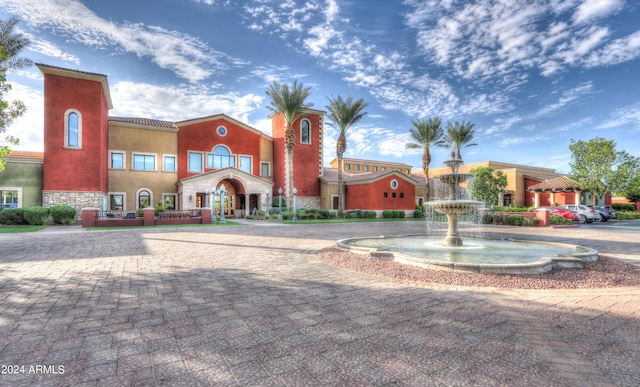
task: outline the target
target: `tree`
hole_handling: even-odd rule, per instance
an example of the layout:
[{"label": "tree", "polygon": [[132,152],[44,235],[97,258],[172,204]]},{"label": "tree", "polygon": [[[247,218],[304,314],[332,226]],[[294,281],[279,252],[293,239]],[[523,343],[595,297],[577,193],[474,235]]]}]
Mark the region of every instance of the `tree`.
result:
[{"label": "tree", "polygon": [[25,36],[20,33],[15,33],[14,30],[19,20],[13,17],[5,21],[0,21],[0,45],[4,50],[5,55],[0,61],[0,72],[5,73],[11,69],[20,69],[30,67],[33,63],[30,59],[17,57],[19,53],[30,44],[30,40]]},{"label": "tree", "polygon": [[353,100],[353,96],[349,95],[345,101],[341,96],[329,98],[329,103],[326,107],[329,112],[328,119],[330,120],[329,125],[339,130],[339,134],[336,146],[336,153],[338,161],[338,185],[339,189],[338,204],[338,214],[342,215],[344,211],[344,198],[345,192],[343,180],[342,165],[344,153],[347,147],[346,134],[347,130],[353,125],[362,119],[367,113],[363,111],[368,104],[361,98],[355,101]]},{"label": "tree", "polygon": [[572,154],[570,163],[571,173],[576,181],[580,184],[581,188],[591,193],[592,204],[596,204],[596,199],[603,197],[605,193],[624,192],[630,185],[632,181],[638,174],[640,170],[640,159],[634,157],[623,151],[616,151],[616,145],[614,141],[597,137],[588,141],[576,140],[572,139],[569,148]]},{"label": "tree", "polygon": [[471,170],[470,173],[475,175],[470,191],[471,191],[471,196],[474,200],[478,200],[488,204],[493,204],[497,203],[502,187],[507,186],[507,178],[501,170],[495,171],[489,167],[478,167],[478,168]]},{"label": "tree", "polygon": [[[23,103],[19,101],[14,101],[10,102],[5,100],[7,93],[11,90],[11,86],[6,79],[6,72],[11,69],[17,69],[29,67],[33,62],[29,59],[16,57],[30,42],[28,38],[19,33],[15,33],[14,29],[19,20],[15,18],[11,18],[5,21],[0,21],[0,133],[6,133],[7,127],[13,123],[15,119],[23,115],[25,111],[25,107]],[[10,154],[11,150],[10,146],[14,146],[19,144],[19,139],[12,136],[6,136],[4,141],[0,141],[0,172],[4,170],[6,163],[5,158]]]},{"label": "tree", "polygon": [[423,149],[422,166],[425,177],[426,187],[426,201],[430,200],[429,166],[432,160],[431,153],[431,149],[436,146],[444,146],[445,142],[443,138],[444,132],[441,118],[436,116],[436,117],[425,120],[419,120],[411,121],[414,127],[410,129],[410,133],[415,142],[406,144],[407,149]]},{"label": "tree", "polygon": [[637,174],[631,181],[628,186],[622,194],[626,198],[632,203],[636,203],[640,202],[640,174]]},{"label": "tree", "polygon": [[446,129],[447,133],[444,137],[444,143],[452,149],[452,158],[461,159],[461,149],[465,147],[476,146],[476,143],[472,143],[474,135],[474,126],[471,122],[465,123],[466,122],[458,123],[457,120],[454,124],[448,123]]},{"label": "tree", "polygon": [[295,79],[291,87],[287,84],[281,84],[277,81],[272,82],[266,93],[270,98],[271,105],[266,107],[273,112],[283,114],[285,123],[284,141],[285,149],[285,195],[288,207],[292,209],[292,190],[294,186],[293,177],[293,153],[295,142],[295,131],[293,127],[294,122],[304,114],[304,111],[312,106],[312,104],[305,102],[310,93],[310,87],[305,87]]}]

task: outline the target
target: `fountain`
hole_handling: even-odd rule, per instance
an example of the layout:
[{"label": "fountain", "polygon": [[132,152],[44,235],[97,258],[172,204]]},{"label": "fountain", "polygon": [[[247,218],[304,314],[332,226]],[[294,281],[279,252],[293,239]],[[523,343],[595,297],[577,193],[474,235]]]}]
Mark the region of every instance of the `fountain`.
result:
[{"label": "fountain", "polygon": [[451,173],[438,176],[438,179],[448,187],[448,195],[446,199],[426,202],[425,207],[447,216],[448,229],[443,240],[434,240],[426,236],[385,236],[377,238],[350,238],[337,241],[336,245],[339,249],[366,254],[375,259],[391,259],[404,264],[409,264],[433,269],[462,271],[476,273],[511,274],[536,274],[548,272],[555,268],[584,268],[583,262],[592,262],[598,259],[597,251],[585,247],[567,244],[531,241],[523,241],[507,239],[493,240],[485,238],[474,238],[472,242],[465,244],[458,230],[459,217],[475,213],[477,209],[485,206],[483,202],[465,199],[460,184],[471,180],[475,176],[458,172],[463,162],[454,145],[451,154],[451,159],[444,163],[451,168]]}]

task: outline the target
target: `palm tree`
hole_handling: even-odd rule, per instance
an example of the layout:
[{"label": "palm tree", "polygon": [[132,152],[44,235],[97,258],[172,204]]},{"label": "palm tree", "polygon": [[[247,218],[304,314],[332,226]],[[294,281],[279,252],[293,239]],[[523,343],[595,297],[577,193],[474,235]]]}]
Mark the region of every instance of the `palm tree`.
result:
[{"label": "palm tree", "polygon": [[17,69],[26,68],[32,65],[33,63],[30,59],[17,57],[17,56],[31,41],[25,36],[19,33],[15,33],[14,28],[19,21],[16,17],[12,17],[5,21],[0,20],[0,46],[4,52],[0,60],[0,72],[4,73],[10,69]]},{"label": "palm tree", "polygon": [[422,166],[425,177],[426,187],[426,201],[430,200],[429,166],[431,162],[431,149],[436,146],[443,146],[444,142],[443,137],[444,131],[442,127],[442,122],[441,118],[436,116],[436,117],[425,120],[419,120],[411,121],[414,127],[410,129],[411,136],[416,142],[409,143],[405,144],[407,149],[423,149]]},{"label": "palm tree", "polygon": [[266,107],[273,112],[284,115],[285,127],[284,137],[285,151],[285,195],[287,202],[288,208],[291,208],[292,194],[292,190],[294,186],[293,177],[293,151],[295,143],[295,131],[293,126],[294,122],[304,114],[305,110],[310,108],[313,104],[305,102],[310,93],[310,87],[305,87],[295,79],[291,87],[287,84],[281,84],[277,81],[273,82],[265,93],[271,98],[271,105]]},{"label": "palm tree", "polygon": [[459,123],[456,120],[455,124],[447,123],[447,133],[444,137],[444,144],[452,149],[452,158],[461,159],[461,149],[465,147],[476,146],[476,143],[472,143],[474,135],[474,131],[473,130],[474,124],[470,122],[466,123],[465,122]]},{"label": "palm tree", "polygon": [[368,104],[361,98],[353,102],[353,96],[349,95],[345,101],[341,96],[329,98],[329,103],[326,107],[329,112],[328,119],[330,120],[329,125],[339,130],[339,134],[336,147],[336,152],[338,160],[338,185],[339,189],[338,204],[338,214],[342,215],[344,211],[344,189],[342,167],[344,153],[347,147],[346,134],[347,130],[353,125],[362,119],[367,113],[362,111]]}]

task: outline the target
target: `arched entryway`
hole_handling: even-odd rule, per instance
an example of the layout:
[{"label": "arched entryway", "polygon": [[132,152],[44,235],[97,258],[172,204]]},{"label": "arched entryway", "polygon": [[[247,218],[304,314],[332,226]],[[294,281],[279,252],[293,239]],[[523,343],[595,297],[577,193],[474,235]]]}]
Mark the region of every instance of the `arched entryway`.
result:
[{"label": "arched entryway", "polygon": [[[223,208],[225,217],[231,218],[236,217],[238,208],[237,207],[238,197],[236,187],[232,182],[227,180],[223,180],[214,188],[215,192],[217,192],[224,186],[225,192],[226,190],[224,207]],[[221,200],[221,195],[217,195],[213,194],[213,202],[216,216],[220,216]]]}]

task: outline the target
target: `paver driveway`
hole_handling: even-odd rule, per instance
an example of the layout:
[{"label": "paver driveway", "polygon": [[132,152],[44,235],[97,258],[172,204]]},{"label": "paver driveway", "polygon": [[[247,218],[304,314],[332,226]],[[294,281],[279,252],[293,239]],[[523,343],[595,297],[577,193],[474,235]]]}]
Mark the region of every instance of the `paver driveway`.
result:
[{"label": "paver driveway", "polygon": [[[360,235],[422,233],[425,226],[418,222],[391,223],[254,226],[164,230],[88,231],[80,230],[0,236],[0,386],[33,385],[148,386],[209,385],[453,385],[640,386],[640,286],[600,290],[510,290],[487,288],[459,288],[427,284],[405,283],[329,266],[315,258],[314,252],[339,238]],[[640,244],[623,237],[616,246],[579,230],[536,230],[538,239],[592,240],[602,252],[637,258]]]}]

